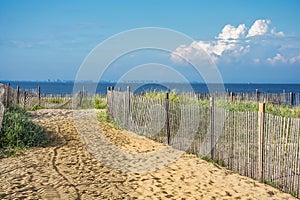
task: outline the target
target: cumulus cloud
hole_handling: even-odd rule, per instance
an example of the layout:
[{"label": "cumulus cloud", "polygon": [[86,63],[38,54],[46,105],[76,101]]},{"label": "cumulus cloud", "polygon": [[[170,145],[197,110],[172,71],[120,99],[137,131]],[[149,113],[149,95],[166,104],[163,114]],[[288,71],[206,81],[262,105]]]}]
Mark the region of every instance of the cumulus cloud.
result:
[{"label": "cumulus cloud", "polygon": [[267,61],[272,64],[278,63],[278,62],[282,63],[286,63],[287,61],[287,59],[283,56],[281,54],[277,53],[276,56],[275,56],[272,58],[268,58]]},{"label": "cumulus cloud", "polygon": [[[283,57],[279,52],[273,57],[267,54],[264,58],[258,53],[264,53],[262,48],[271,49],[273,53],[275,46],[274,41],[266,42],[262,42],[269,38],[275,41],[278,37],[278,41],[285,36],[283,32],[276,32],[275,27],[271,27],[271,20],[267,19],[258,19],[249,28],[244,24],[239,24],[238,26],[234,26],[230,24],[225,25],[220,33],[216,36],[214,40],[206,41],[193,41],[190,45],[186,46],[180,46],[171,54],[171,58],[174,62],[181,63],[185,61],[182,58],[188,59],[203,55],[203,52],[199,53],[201,51],[205,51],[211,58],[215,62],[232,62],[230,61],[238,62],[242,60],[246,57],[250,57],[248,62],[257,63],[255,64],[264,62],[272,64],[281,63],[293,63],[300,62],[300,56],[292,58],[293,57],[287,58]],[[257,54],[252,57],[249,55],[250,51],[252,55],[253,54]],[[261,52],[257,51],[258,48]]]},{"label": "cumulus cloud", "polygon": [[248,33],[247,37],[258,36],[265,35],[269,30],[269,26],[271,23],[271,21],[267,19],[258,19],[260,20],[256,20],[249,30]]},{"label": "cumulus cloud", "polygon": [[288,64],[286,63],[291,64],[300,63],[300,54],[295,56],[287,57],[286,55],[286,57],[282,55],[279,53],[277,53],[274,57],[270,58],[267,59],[268,62],[273,65],[278,64]]},{"label": "cumulus cloud", "polygon": [[218,35],[218,39],[224,39],[222,40],[233,39],[238,39],[244,37],[244,36],[246,29],[246,25],[244,24],[239,25],[237,28],[229,24],[227,25],[223,28],[221,33]]},{"label": "cumulus cloud", "polygon": [[186,58],[194,58],[195,56],[199,56],[199,51],[204,51],[216,62],[225,52],[230,53],[237,56],[246,53],[250,46],[243,46],[239,43],[238,39],[245,38],[246,25],[242,24],[237,27],[231,25],[227,25],[223,28],[221,33],[216,37],[216,40],[212,41],[196,41],[192,42],[189,46],[181,46],[176,49],[171,55],[172,60],[178,62],[183,62],[181,57]]}]

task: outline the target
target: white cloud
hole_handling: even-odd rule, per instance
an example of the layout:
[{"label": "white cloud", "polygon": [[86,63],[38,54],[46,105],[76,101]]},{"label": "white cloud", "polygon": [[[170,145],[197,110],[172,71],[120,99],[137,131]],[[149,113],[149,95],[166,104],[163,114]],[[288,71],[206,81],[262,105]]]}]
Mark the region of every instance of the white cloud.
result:
[{"label": "white cloud", "polygon": [[272,29],[271,30],[271,35],[273,35],[283,37],[285,36],[283,32],[282,31],[278,32],[275,31],[275,28],[274,28]]},{"label": "white cloud", "polygon": [[246,25],[242,24],[237,27],[230,25],[226,25],[218,36],[216,40],[212,41],[195,41],[189,46],[180,46],[172,53],[171,57],[173,61],[178,62],[182,62],[180,56],[184,58],[194,58],[195,56],[199,56],[199,51],[204,51],[215,61],[225,53],[223,52],[230,52],[237,56],[246,52],[249,46],[243,46],[239,44],[237,39],[244,37],[246,29]]},{"label": "white cloud", "polygon": [[298,63],[300,63],[300,54],[296,56],[290,58],[289,61],[291,64]]},{"label": "white cloud", "polygon": [[269,28],[269,26],[271,23],[271,21],[267,19],[258,19],[260,20],[256,20],[249,30],[248,33],[247,37],[258,36],[264,35],[268,32]]},{"label": "white cloud", "polygon": [[[214,54],[214,50],[209,43],[205,43],[201,41],[197,42],[195,41],[189,46],[187,46],[183,45],[178,47],[175,51],[171,53],[171,60],[172,60],[177,63],[184,64],[186,63],[186,60],[183,59],[187,58],[190,61],[195,60],[198,58],[203,58],[205,59]],[[216,57],[212,56],[211,58],[213,59]]]},{"label": "white cloud", "polygon": [[300,63],[300,54],[295,56],[284,56],[279,53],[278,53],[272,58],[268,58],[267,60],[270,64],[274,65],[279,63],[280,65],[280,63],[287,64],[287,63],[291,64]]},{"label": "white cloud", "polygon": [[[274,52],[275,45],[273,41],[277,39],[276,38],[285,36],[283,32],[276,32],[275,27],[271,27],[271,21],[268,19],[258,19],[251,25],[249,31],[245,24],[241,24],[236,27],[230,24],[225,25],[221,32],[217,36],[214,40],[208,41],[196,41],[192,42],[189,46],[181,46],[176,49],[171,55],[171,59],[175,62],[183,62],[182,58],[188,59],[203,55],[203,53],[199,53],[199,51],[205,51],[211,57],[214,62],[238,62],[243,60],[243,62],[247,62],[243,56],[247,55],[249,62],[256,63],[265,63],[265,62],[273,64],[280,62],[287,63],[294,63],[298,61],[300,57],[294,58],[290,60],[284,57],[279,53],[274,57],[270,57],[270,55],[260,55],[263,54],[267,54],[267,51],[270,50]],[[269,36],[272,36],[272,42],[261,42],[267,40]],[[252,55],[253,54],[257,54],[252,57],[248,55],[250,51]],[[262,48],[266,48],[263,52]],[[260,37],[264,35],[264,38]]]},{"label": "white cloud", "polygon": [[272,64],[275,65],[273,64],[280,63],[287,63],[287,59],[283,56],[281,54],[277,53],[276,56],[275,56],[272,58],[267,58],[267,61]]},{"label": "white cloud", "polygon": [[245,23],[240,25],[236,28],[233,26],[229,24],[227,25],[222,29],[222,34],[221,32],[218,36],[218,39],[224,39],[222,40],[233,39],[238,39],[242,37],[244,37],[246,29]]}]

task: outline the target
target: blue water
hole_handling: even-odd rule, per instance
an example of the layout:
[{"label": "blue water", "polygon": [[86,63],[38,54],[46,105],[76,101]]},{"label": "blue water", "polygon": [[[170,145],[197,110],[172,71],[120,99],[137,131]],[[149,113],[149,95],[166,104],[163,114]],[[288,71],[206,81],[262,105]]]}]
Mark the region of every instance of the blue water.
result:
[{"label": "blue water", "polygon": [[[300,84],[225,84],[224,86],[226,91],[233,92],[255,92],[257,88],[259,92],[268,93],[283,93],[284,89],[287,94],[289,92],[300,93]],[[23,90],[28,91],[37,90],[38,85],[40,85],[41,93],[46,94],[69,94],[73,92],[73,82],[34,82],[14,81],[10,81],[11,87],[15,89],[18,85],[22,91]],[[174,90],[178,92],[187,92],[187,86],[183,84],[174,83],[162,84],[153,84],[155,83],[147,84],[138,84],[130,83],[132,84],[121,84],[120,87],[121,90],[125,90],[128,85],[131,87],[131,91],[138,93],[148,91],[163,91]],[[96,92],[102,94],[106,94],[107,88],[111,86],[115,86],[115,83],[102,83],[97,85],[97,89]],[[204,93],[208,92],[206,84],[192,84],[193,90],[197,93]],[[96,84],[89,83],[84,85],[85,89],[88,90]],[[4,84],[8,84],[8,81],[0,81]],[[218,90],[218,84],[213,86]]]}]

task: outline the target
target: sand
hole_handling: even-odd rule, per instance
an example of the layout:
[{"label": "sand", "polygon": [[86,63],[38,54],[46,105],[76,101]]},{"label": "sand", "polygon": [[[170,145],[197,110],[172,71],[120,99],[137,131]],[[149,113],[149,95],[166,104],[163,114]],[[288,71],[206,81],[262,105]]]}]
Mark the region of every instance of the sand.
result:
[{"label": "sand", "polygon": [[[161,144],[127,131],[116,130],[112,126],[100,123],[87,117],[85,121],[81,121],[80,127],[76,129],[73,118],[73,113],[79,111],[63,110],[39,110],[32,114],[33,120],[45,128],[53,141],[51,146],[43,148],[37,148],[26,150],[21,156],[0,159],[0,194],[3,199],[296,199],[289,195],[269,186],[239,175],[216,165],[205,161],[191,155],[172,149]],[[111,150],[109,145],[102,141],[104,135],[113,145],[134,158],[140,158],[139,155],[150,155],[150,161],[152,155],[162,155],[156,158],[157,163],[162,162],[168,154],[154,154],[153,152],[167,151],[175,155],[179,155],[178,159],[169,161],[168,165],[153,170],[147,160],[143,160],[143,165],[133,158],[134,166],[131,161],[121,169],[113,169],[110,161],[102,160],[103,158],[115,161],[121,158],[111,152],[97,152],[104,149],[98,145],[101,144]],[[82,111],[81,115],[96,112],[94,109],[90,111]],[[137,168],[135,173],[133,167]],[[156,162],[151,164],[155,166]]]}]

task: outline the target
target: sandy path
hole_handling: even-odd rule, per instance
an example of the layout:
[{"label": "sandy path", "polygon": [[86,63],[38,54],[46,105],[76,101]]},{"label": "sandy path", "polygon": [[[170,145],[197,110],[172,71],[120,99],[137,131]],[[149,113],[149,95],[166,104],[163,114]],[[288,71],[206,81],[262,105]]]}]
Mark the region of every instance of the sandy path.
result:
[{"label": "sandy path", "polygon": [[[34,113],[33,119],[44,127],[47,131],[52,133],[53,146],[45,148],[38,148],[26,151],[24,155],[13,158],[0,159],[0,191],[3,199],[294,199],[291,195],[283,193],[269,186],[265,185],[246,177],[241,176],[190,155],[184,154],[174,162],[158,170],[146,173],[148,164],[144,161],[145,173],[127,173],[112,169],[105,165],[105,161],[98,161],[99,157],[103,156],[108,159],[119,159],[117,155],[113,155],[106,152],[97,152],[100,148],[95,145],[86,144],[92,155],[87,150],[82,141],[88,141],[92,139],[93,143],[102,142],[103,146],[110,148],[111,147],[94,135],[104,135],[112,142],[122,150],[126,150],[134,157],[144,153],[150,154],[167,148],[163,145],[125,131],[116,130],[108,125],[103,125],[92,119],[89,124],[82,124],[80,132],[87,130],[87,135],[78,134],[74,125],[73,111],[65,110],[41,110]],[[103,129],[103,133],[97,133],[99,126]],[[173,153],[178,151],[166,149]],[[160,162],[161,157],[156,160]]]}]

